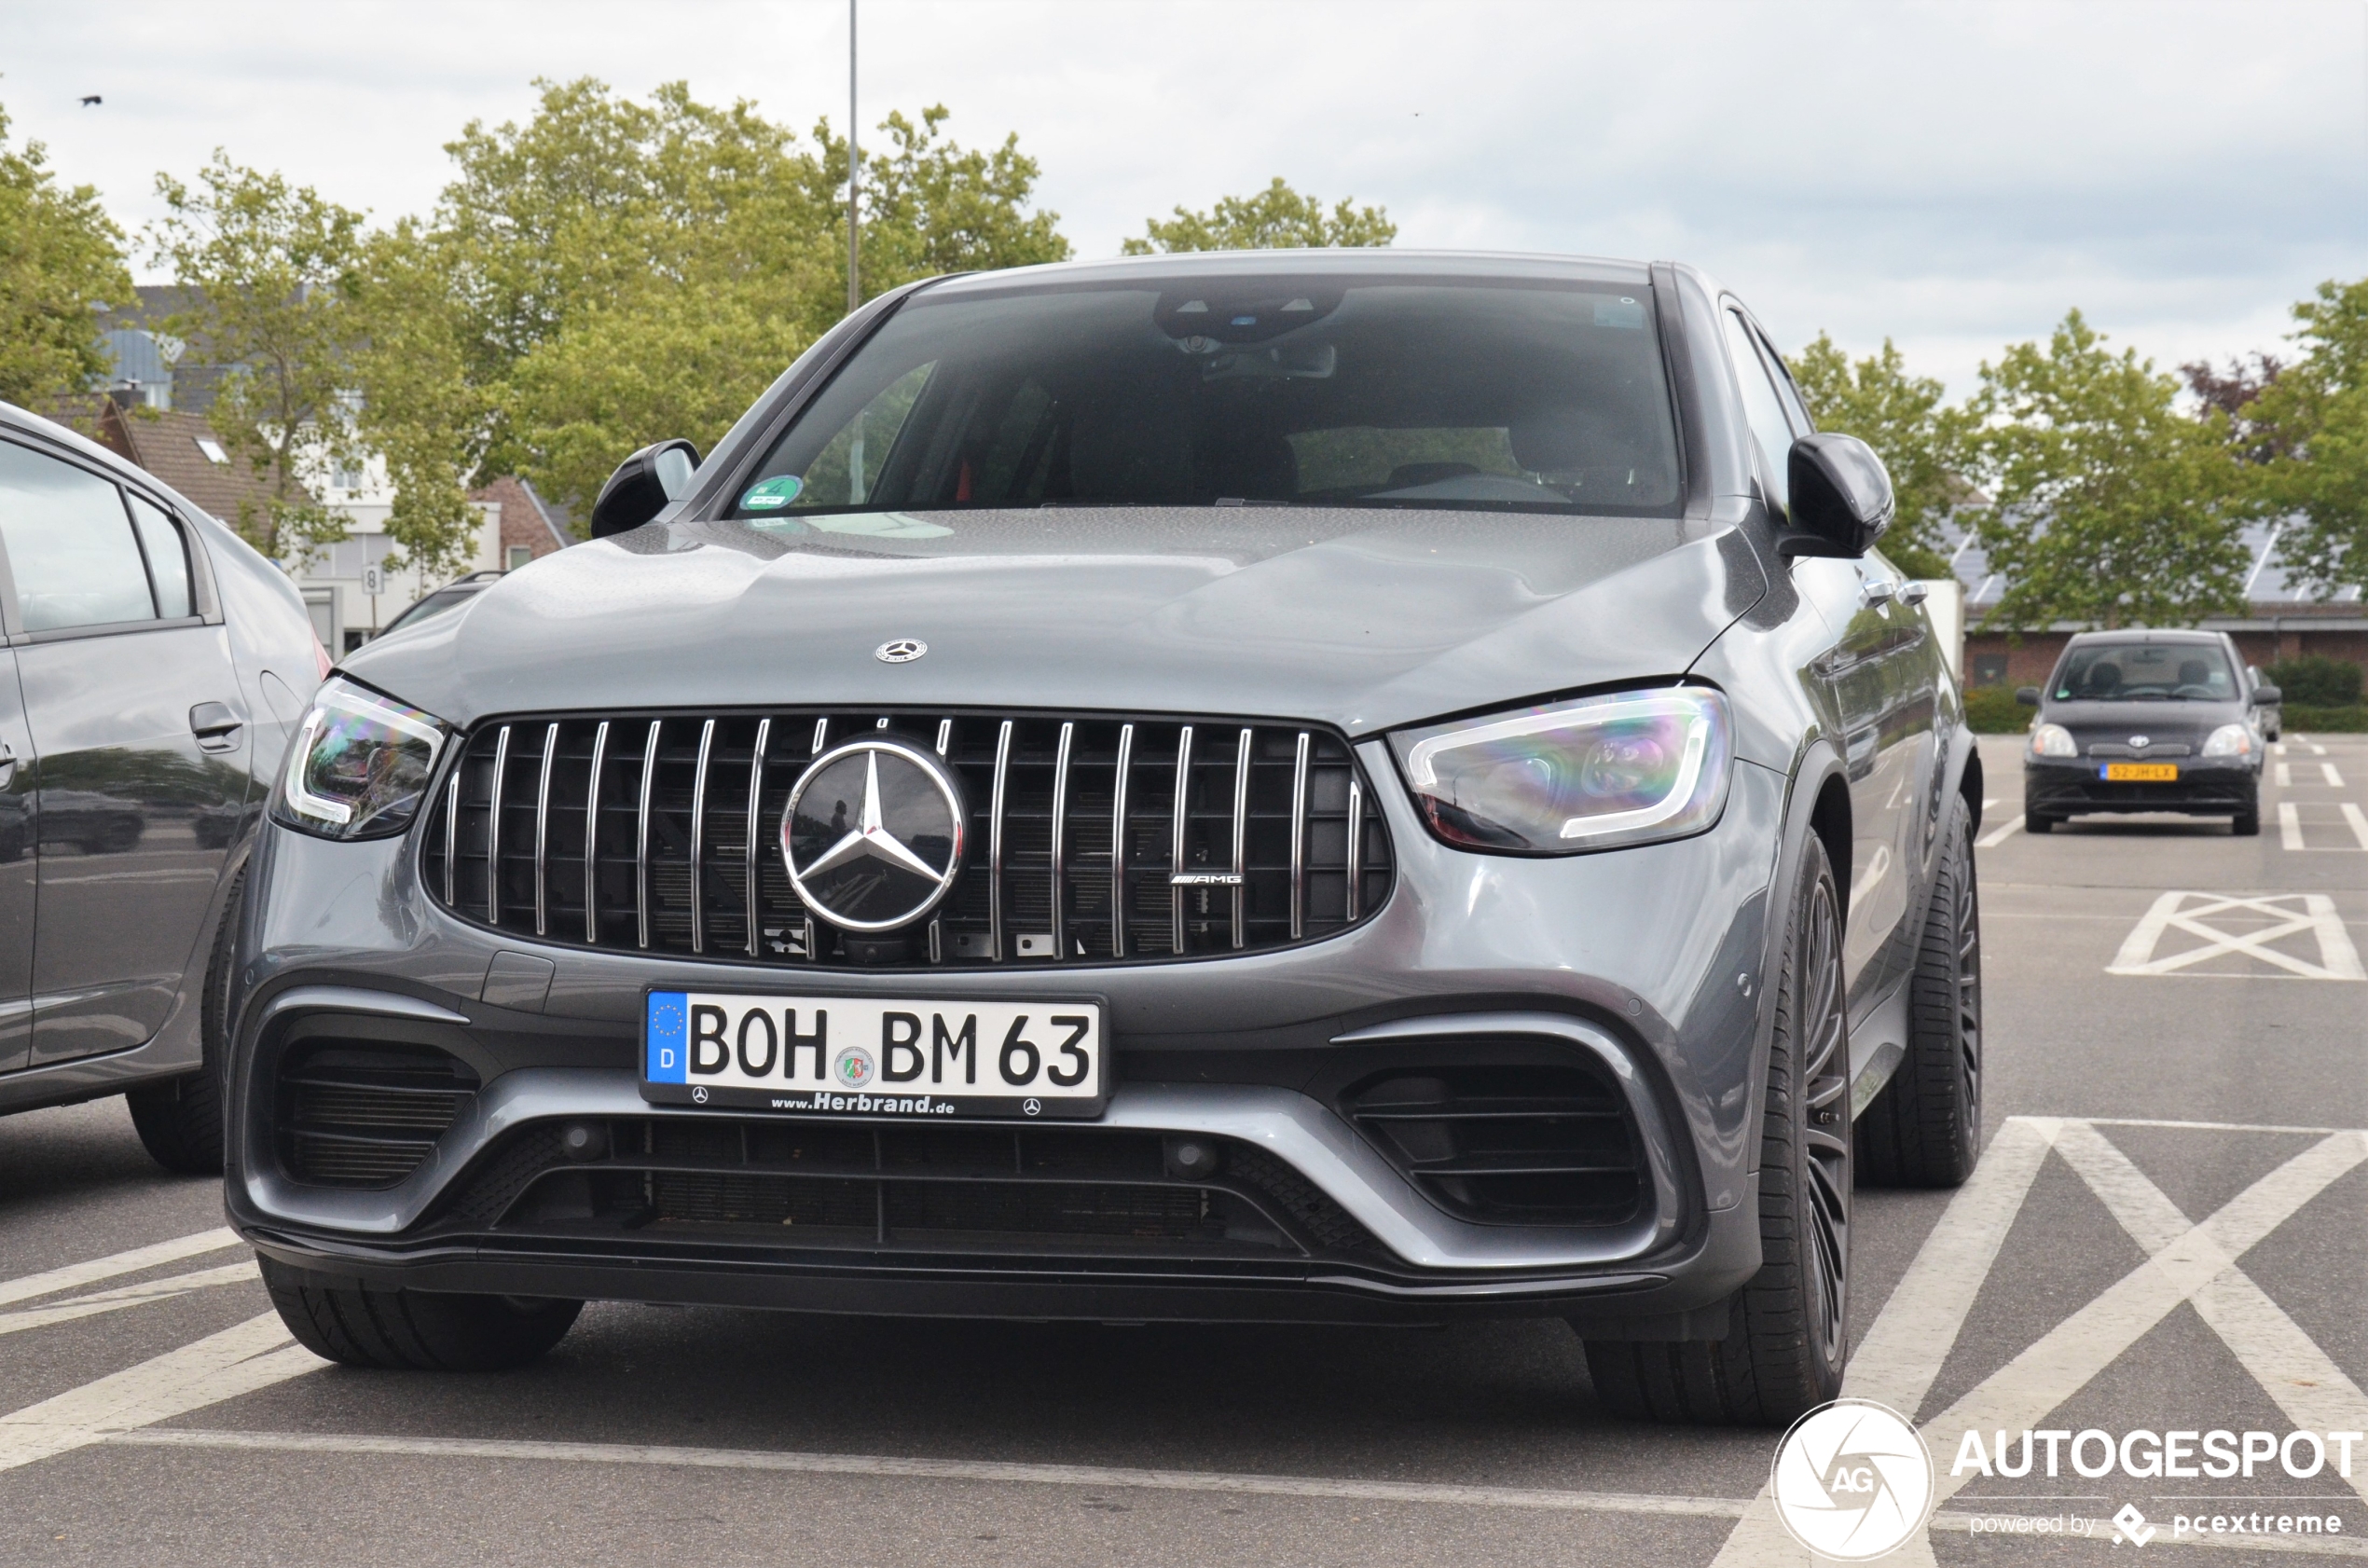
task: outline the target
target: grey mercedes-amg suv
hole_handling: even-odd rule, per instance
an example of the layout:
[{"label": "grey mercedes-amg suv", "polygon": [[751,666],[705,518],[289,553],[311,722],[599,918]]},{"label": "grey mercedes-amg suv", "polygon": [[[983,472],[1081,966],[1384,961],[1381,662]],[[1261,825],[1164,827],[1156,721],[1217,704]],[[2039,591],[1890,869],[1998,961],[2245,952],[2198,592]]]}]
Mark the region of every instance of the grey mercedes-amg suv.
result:
[{"label": "grey mercedes-amg suv", "polygon": [[1610,1409],[1652,1417],[1779,1422],[1834,1395],[1847,1352],[1854,1180],[1962,1181],[1980,1148],[1979,965],[1971,840],[1983,790],[1956,689],[1913,585],[1870,550],[1892,511],[1889,479],[1863,444],[1813,431],[1781,362],[1742,305],[1687,267],[1495,255],[1301,253],[1152,258],[936,280],[873,301],[793,364],[707,458],[662,442],[620,467],[579,546],[354,655],[315,703],[281,783],[239,952],[230,1212],[303,1342],[356,1365],[485,1367],[541,1355],[596,1298],[891,1314],[1422,1323],[1491,1314],[1567,1318]]}]

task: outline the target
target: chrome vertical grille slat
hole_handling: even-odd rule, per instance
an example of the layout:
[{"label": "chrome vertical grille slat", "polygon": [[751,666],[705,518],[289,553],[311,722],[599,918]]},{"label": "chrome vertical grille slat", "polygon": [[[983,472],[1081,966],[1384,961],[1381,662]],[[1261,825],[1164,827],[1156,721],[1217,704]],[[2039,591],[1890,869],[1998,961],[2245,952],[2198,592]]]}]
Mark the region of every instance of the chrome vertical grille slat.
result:
[{"label": "chrome vertical grille slat", "polygon": [[587,776],[585,849],[583,857],[585,943],[596,944],[599,942],[598,878],[599,830],[601,783],[610,728],[609,721],[601,721],[597,727]]},{"label": "chrome vertical grille slat", "polygon": [[1306,886],[1306,837],[1311,735],[1302,730],[1296,736],[1292,798],[1290,860],[1290,937],[1294,942],[1304,939]]},{"label": "chrome vertical grille slat", "polygon": [[[550,943],[778,967],[1048,965],[1210,957],[1325,939],[1378,912],[1391,884],[1390,849],[1346,738],[1314,726],[1179,716],[806,709],[755,713],[523,715],[485,722],[453,749],[420,840],[424,891],[466,921]],[[963,873],[904,952],[883,960],[877,944],[851,953],[829,922],[815,920],[790,885],[777,845],[780,813],[809,759],[798,743],[875,733],[898,736],[942,757],[970,802]],[[1207,744],[1212,728],[1232,743]]]},{"label": "chrome vertical grille slat", "polygon": [[1246,935],[1245,927],[1250,774],[1254,730],[1245,726],[1239,734],[1234,776],[1232,870],[1234,879],[1231,892],[1232,924],[1232,945],[1238,950],[1245,946]]},{"label": "chrome vertical grille slat", "polygon": [[1172,953],[1181,954],[1187,951],[1186,915],[1187,889],[1175,884],[1175,877],[1186,868],[1188,851],[1190,779],[1195,726],[1185,724],[1180,731],[1176,769],[1172,846],[1169,865],[1173,918]]},{"label": "chrome vertical grille slat", "polygon": [[752,750],[748,786],[744,834],[747,935],[745,950],[751,958],[760,956],[759,942],[762,920],[759,887],[760,846],[763,837],[760,821],[766,754],[772,720],[760,720]]},{"label": "chrome vertical grille slat", "polygon": [[511,726],[504,724],[499,730],[489,797],[490,808],[489,821],[487,922],[499,926],[501,915],[500,902],[502,821],[506,770],[512,737]]},{"label": "chrome vertical grille slat", "polygon": [[1114,781],[1111,841],[1110,889],[1112,956],[1124,957],[1127,952],[1126,921],[1126,872],[1128,832],[1128,807],[1135,725],[1131,722],[1121,726]]},{"label": "chrome vertical grille slat", "polygon": [[639,926],[639,946],[646,950],[651,944],[651,922],[649,875],[651,812],[663,721],[653,720],[649,725],[640,779],[635,858],[636,908]]},{"label": "chrome vertical grille slat", "polygon": [[1067,818],[1070,766],[1075,736],[1074,722],[1062,722],[1057,748],[1052,797],[1050,907],[1053,958],[1057,961],[1069,957],[1066,881],[1068,846]]},{"label": "chrome vertical grille slat", "polygon": [[1014,725],[1008,718],[1000,725],[995,756],[991,801],[989,877],[989,957],[998,963],[1004,959],[1004,901],[1003,893],[1004,837],[1010,752]]},{"label": "chrome vertical grille slat", "polygon": [[710,757],[715,731],[715,720],[709,719],[703,723],[695,766],[688,861],[691,950],[695,956],[705,953],[705,891],[706,871],[704,857],[706,803]]}]

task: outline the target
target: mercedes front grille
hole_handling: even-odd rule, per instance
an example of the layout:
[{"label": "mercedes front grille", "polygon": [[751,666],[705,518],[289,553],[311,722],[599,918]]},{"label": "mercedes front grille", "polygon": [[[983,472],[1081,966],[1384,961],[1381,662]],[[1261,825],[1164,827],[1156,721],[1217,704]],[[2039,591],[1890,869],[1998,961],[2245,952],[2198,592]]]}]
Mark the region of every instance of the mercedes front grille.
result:
[{"label": "mercedes front grille", "polygon": [[[1219,719],[809,710],[764,714],[566,716],[509,719],[473,731],[440,782],[423,830],[422,874],[433,897],[462,919],[548,942],[608,950],[802,966],[1026,966],[1194,957],[1270,949],[1334,935],[1375,913],[1393,885],[1389,838],[1345,739],[1324,728]],[[921,925],[883,938],[843,933],[811,914],[788,881],[779,835],[791,790],[814,758],[848,738],[884,734],[937,755],[961,781],[968,810],[961,865],[951,893]]]}]

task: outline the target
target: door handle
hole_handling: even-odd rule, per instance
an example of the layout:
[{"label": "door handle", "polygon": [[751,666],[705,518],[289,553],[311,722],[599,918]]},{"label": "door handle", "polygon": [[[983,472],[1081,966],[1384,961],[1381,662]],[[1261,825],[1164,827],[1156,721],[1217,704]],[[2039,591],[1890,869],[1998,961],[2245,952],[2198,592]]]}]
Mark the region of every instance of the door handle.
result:
[{"label": "door handle", "polygon": [[190,731],[200,741],[201,749],[209,750],[227,750],[235,745],[238,733],[243,726],[245,720],[226,704],[219,702],[205,702],[194,706],[189,711]]}]

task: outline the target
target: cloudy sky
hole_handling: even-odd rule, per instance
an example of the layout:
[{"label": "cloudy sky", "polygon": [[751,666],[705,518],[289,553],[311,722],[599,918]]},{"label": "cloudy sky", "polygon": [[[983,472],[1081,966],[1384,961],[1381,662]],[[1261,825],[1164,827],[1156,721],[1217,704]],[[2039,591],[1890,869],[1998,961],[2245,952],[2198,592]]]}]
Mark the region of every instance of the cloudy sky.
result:
[{"label": "cloudy sky", "polygon": [[[1082,256],[1108,254],[1149,216],[1286,177],[1304,190],[1386,204],[1405,244],[1692,259],[1744,296],[1789,347],[1826,329],[1854,350],[1894,337],[1914,364],[1963,390],[2002,342],[2043,335],[2069,306],[2163,363],[2278,346],[2289,306],[2323,278],[2368,273],[2368,2],[2251,0],[2245,4],[1658,4],[1077,0],[861,0],[862,118],[943,102],[958,140],[986,142],[1014,131],[1045,169],[1040,192]],[[681,4],[290,5],[0,0],[0,104],[69,181],[94,183],[129,229],[156,216],[155,172],[190,173],[216,145],[386,219],[429,209],[449,169],[440,146],[473,117],[497,122],[531,112],[534,77],[598,76],[631,95],[678,78],[707,101],[744,97],[792,126],[846,122],[846,0]]]}]

